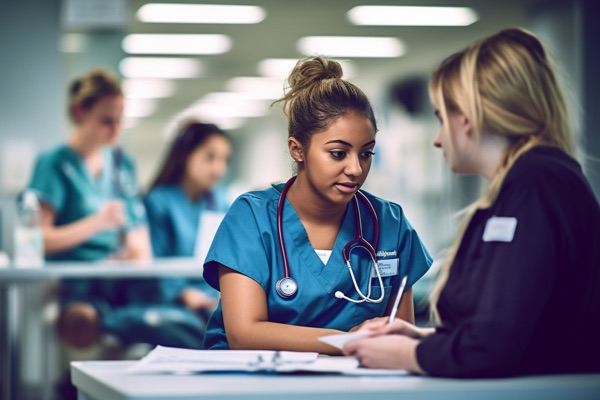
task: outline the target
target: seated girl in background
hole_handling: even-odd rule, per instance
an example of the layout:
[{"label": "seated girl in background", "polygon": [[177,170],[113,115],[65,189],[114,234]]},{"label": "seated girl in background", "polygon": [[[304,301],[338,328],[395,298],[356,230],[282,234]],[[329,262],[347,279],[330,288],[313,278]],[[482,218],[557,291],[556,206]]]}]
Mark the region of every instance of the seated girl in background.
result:
[{"label": "seated girl in background", "polygon": [[[161,168],[144,200],[147,212],[153,253],[155,257],[197,257],[199,237],[202,231],[202,222],[211,223],[205,218],[212,213],[221,214],[227,212],[228,204],[221,192],[216,190],[216,186],[226,173],[231,152],[231,143],[227,135],[213,124],[194,122],[186,125],[172,142]],[[216,305],[217,292],[205,283],[183,278],[169,278],[160,281],[160,292],[165,302],[179,302],[187,308],[201,313],[207,318]],[[202,341],[203,331],[198,334],[198,340]]]},{"label": "seated girl in background", "polygon": [[374,337],[349,343],[344,350],[368,367],[405,369],[417,373],[449,377],[499,377],[517,375],[600,371],[600,212],[600,207],[575,157],[575,139],[569,124],[566,104],[543,46],[534,35],[520,29],[509,29],[474,43],[462,51],[447,58],[433,75],[430,92],[442,127],[433,144],[442,149],[450,168],[457,173],[481,175],[490,182],[485,194],[468,209],[461,228],[442,268],[437,288],[433,291],[432,304],[438,325],[437,329],[421,329],[399,319],[389,326],[379,323],[368,325]]},{"label": "seated girl in background", "polygon": [[[204,274],[207,282],[222,293],[220,303],[209,321],[204,348],[263,349],[339,353],[336,349],[317,340],[322,336],[356,329],[367,320],[388,315],[403,276],[407,276],[407,291],[396,315],[408,321],[414,320],[412,286],[428,269],[432,260],[398,205],[360,190],[370,170],[375,144],[377,126],[372,108],[365,94],[355,85],[342,79],[342,70],[339,63],[320,57],[299,61],[288,79],[290,90],[281,101],[288,117],[289,152],[297,166],[297,175],[283,185],[244,194],[235,201],[218,230],[206,260]],[[361,235],[370,243],[352,241]]]}]

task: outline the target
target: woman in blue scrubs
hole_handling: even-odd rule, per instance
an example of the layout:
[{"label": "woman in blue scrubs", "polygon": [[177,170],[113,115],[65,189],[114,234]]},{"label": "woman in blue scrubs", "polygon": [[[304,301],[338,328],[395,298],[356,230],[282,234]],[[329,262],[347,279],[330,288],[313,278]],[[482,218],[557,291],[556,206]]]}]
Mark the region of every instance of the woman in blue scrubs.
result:
[{"label": "woman in blue scrubs", "polygon": [[489,180],[489,186],[481,198],[467,209],[462,226],[443,263],[438,284],[431,301],[438,328],[417,328],[403,321],[387,325],[376,323],[368,325],[373,337],[348,343],[345,349],[367,367],[402,369],[433,376],[470,378],[600,372],[600,364],[600,205],[574,156],[576,147],[566,103],[544,46],[533,34],[519,29],[508,29],[476,42],[445,60],[433,75],[430,91],[441,126],[433,145],[442,149],[450,168],[457,173],[477,174]]},{"label": "woman in blue scrubs", "polygon": [[[369,100],[358,87],[342,79],[342,70],[339,63],[320,57],[299,61],[289,77],[290,90],[281,101],[288,119],[289,151],[297,166],[297,176],[285,186],[286,195],[281,214],[282,237],[290,271],[285,274],[278,230],[278,205],[282,192],[282,185],[241,195],[234,203],[220,226],[206,260],[204,276],[208,283],[221,292],[221,301],[210,319],[204,344],[205,348],[264,349],[318,352],[336,354],[337,350],[319,341],[320,336],[355,330],[367,320],[388,315],[402,278],[407,275],[408,287],[396,316],[412,322],[414,318],[411,286],[427,271],[433,261],[398,205],[364,192],[368,201],[352,200],[367,178],[374,153],[377,126]],[[375,250],[379,273],[375,273],[372,260],[365,248],[352,251],[350,262],[356,285],[342,256],[343,248],[359,234],[358,215],[364,237],[374,242],[375,235],[379,237]],[[277,289],[279,280],[289,275],[297,284],[297,291],[290,297],[280,295]],[[369,209],[373,207],[379,223],[379,230]],[[359,298],[357,287],[365,296]]]},{"label": "woman in blue scrubs", "polygon": [[[147,195],[144,200],[147,212],[154,257],[195,257],[197,252],[201,220],[207,221],[206,216],[224,214],[228,208],[228,204],[222,192],[216,189],[216,185],[226,173],[231,152],[231,145],[229,137],[215,125],[195,122],[186,125],[172,142],[164,162]],[[215,307],[218,293],[205,283],[183,278],[169,278],[160,281],[160,292],[164,302],[181,304],[187,309],[208,316]],[[203,332],[198,332],[198,342],[202,339]]]}]

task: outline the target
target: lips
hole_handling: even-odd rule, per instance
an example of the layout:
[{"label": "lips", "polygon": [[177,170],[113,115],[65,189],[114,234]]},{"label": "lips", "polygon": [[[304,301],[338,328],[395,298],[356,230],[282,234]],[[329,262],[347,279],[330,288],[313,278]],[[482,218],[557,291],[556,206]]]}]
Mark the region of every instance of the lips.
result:
[{"label": "lips", "polygon": [[346,182],[342,182],[344,183],[336,183],[335,185],[338,190],[344,193],[350,194],[353,193],[357,190],[359,185],[356,183]]}]

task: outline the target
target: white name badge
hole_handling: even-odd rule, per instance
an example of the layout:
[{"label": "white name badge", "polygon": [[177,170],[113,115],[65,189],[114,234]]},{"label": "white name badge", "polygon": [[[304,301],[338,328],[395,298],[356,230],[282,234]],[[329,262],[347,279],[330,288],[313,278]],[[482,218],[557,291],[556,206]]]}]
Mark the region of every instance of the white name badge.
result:
[{"label": "white name badge", "polygon": [[[380,274],[382,278],[387,277],[399,275],[398,274],[399,259],[397,258],[392,259],[378,260],[377,265]],[[372,268],[372,277],[377,278],[377,273],[375,268]]]},{"label": "white name badge", "polygon": [[485,242],[510,242],[513,240],[517,224],[517,219],[513,217],[492,217],[487,220],[482,240]]}]

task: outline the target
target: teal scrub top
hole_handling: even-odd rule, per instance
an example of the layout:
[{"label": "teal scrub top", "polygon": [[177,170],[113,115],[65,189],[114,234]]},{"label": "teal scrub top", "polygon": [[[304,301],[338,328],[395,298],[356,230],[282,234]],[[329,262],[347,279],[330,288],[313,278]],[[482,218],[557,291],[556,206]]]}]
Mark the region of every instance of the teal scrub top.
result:
[{"label": "teal scrub top", "polygon": [[[220,264],[249,277],[261,285],[267,296],[268,319],[272,322],[311,327],[328,328],[347,331],[368,319],[384,316],[390,298],[396,294],[402,277],[407,274],[407,288],[411,287],[429,268],[432,263],[432,258],[405,216],[400,206],[364,192],[372,204],[378,216],[380,228],[377,255],[378,262],[387,265],[398,265],[397,274],[383,278],[385,297],[381,303],[363,303],[357,304],[335,297],[335,292],[339,290],[354,299],[359,298],[342,255],[342,248],[355,237],[357,232],[353,204],[349,205],[331,255],[325,266],[311,245],[303,225],[290,202],[286,200],[283,213],[283,234],[289,262],[290,274],[298,283],[297,294],[292,298],[283,299],[276,293],[276,284],[284,275],[282,261],[277,232],[277,209],[280,192],[276,187],[244,194],[235,201],[221,224],[213,241],[204,266],[204,277],[213,288],[219,289],[218,268]],[[378,279],[371,277],[372,261],[366,252],[355,250],[351,258],[352,269],[363,293],[367,293],[367,285],[371,285],[371,298],[379,298],[381,291]],[[210,318],[205,337],[204,349],[229,349],[225,333],[221,302]],[[373,236],[373,225],[364,204],[359,201],[362,217],[364,237],[369,241]]]},{"label": "teal scrub top", "polygon": [[[62,145],[40,155],[36,162],[33,175],[28,187],[36,191],[41,201],[53,209],[56,215],[55,226],[67,225],[94,214],[99,211],[105,201],[119,199],[125,204],[127,221],[125,231],[146,223],[145,209],[140,199],[134,164],[130,157],[111,148],[104,148],[102,152],[104,159],[102,170],[98,177],[91,176],[81,156],[72,148],[67,145]],[[68,260],[91,261],[100,260],[119,250],[119,229],[113,229],[97,233],[81,244],[65,251],[45,256],[49,260]]]},{"label": "teal scrub top", "polygon": [[212,211],[225,213],[229,206],[219,191],[212,192],[195,201],[191,200],[180,185],[162,185],[153,189],[146,195],[144,202],[147,213],[154,257],[193,257],[195,252],[201,214],[206,211]]},{"label": "teal scrub top", "polygon": [[[213,211],[225,213],[228,209],[228,205],[221,191],[216,190],[195,201],[191,200],[180,185],[162,185],[151,190],[144,199],[147,214],[153,252],[154,256],[159,258],[170,257],[194,257],[196,246],[201,214],[206,211]],[[159,294],[162,301],[167,302],[177,301],[182,290],[188,287],[194,287],[214,297],[218,297],[218,293],[202,280],[183,278],[167,278],[161,280],[159,287]]]}]

